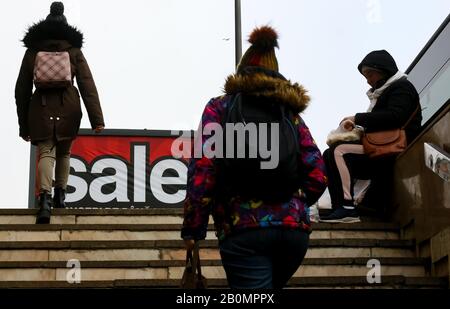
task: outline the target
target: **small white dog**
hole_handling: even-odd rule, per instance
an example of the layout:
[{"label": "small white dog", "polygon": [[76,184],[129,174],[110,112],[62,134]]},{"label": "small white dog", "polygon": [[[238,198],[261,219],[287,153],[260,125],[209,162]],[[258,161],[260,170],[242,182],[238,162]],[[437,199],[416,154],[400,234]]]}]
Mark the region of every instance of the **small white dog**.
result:
[{"label": "small white dog", "polygon": [[363,133],[363,129],[361,127],[357,126],[350,120],[346,119],[340,123],[337,129],[333,130],[328,134],[326,144],[330,146],[337,142],[346,141],[360,141]]}]

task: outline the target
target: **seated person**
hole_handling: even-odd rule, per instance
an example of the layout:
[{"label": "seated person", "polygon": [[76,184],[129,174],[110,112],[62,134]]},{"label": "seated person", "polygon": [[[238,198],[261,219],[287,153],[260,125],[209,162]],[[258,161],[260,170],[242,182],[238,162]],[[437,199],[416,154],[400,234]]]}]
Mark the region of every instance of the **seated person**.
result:
[{"label": "seated person", "polygon": [[[340,126],[345,130],[360,129],[369,132],[374,132],[400,128],[406,124],[409,118],[413,117],[405,128],[408,144],[419,134],[422,118],[418,93],[412,83],[407,80],[407,75],[399,71],[393,58],[385,49],[369,53],[358,66],[358,70],[366,79],[371,88],[367,93],[370,101],[370,105],[367,112],[344,118]],[[331,198],[333,213],[320,219],[321,222],[342,222],[351,223],[360,221],[358,210],[355,206],[359,202],[359,198],[354,195],[356,179],[370,181],[370,188],[364,200],[368,207],[383,210],[389,202],[392,174],[395,157],[390,157],[379,159],[370,159],[364,152],[363,146],[359,140],[347,140],[335,142],[323,154],[329,179],[328,186]]]}]

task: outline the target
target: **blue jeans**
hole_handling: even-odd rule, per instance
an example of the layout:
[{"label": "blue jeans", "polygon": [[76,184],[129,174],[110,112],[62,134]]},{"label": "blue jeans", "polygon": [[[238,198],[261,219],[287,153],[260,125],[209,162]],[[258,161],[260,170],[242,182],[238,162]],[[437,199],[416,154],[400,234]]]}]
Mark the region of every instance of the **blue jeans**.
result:
[{"label": "blue jeans", "polygon": [[292,230],[272,227],[245,231],[238,234],[229,236],[219,243],[220,251],[222,262],[230,288],[244,289],[257,288],[283,288],[301,264],[307,250],[309,241],[309,233],[299,230]]}]

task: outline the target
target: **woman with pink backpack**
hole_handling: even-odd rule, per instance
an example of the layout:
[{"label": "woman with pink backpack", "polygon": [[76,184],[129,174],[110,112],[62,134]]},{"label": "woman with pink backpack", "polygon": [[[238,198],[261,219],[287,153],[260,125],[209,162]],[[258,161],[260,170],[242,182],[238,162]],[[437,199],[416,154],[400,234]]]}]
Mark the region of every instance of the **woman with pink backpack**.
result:
[{"label": "woman with pink backpack", "polygon": [[[38,147],[39,157],[38,169],[39,193],[39,209],[36,220],[37,224],[50,223],[51,207],[60,208],[65,208],[65,195],[70,167],[70,153],[72,142],[77,137],[82,115],[79,90],[73,85],[73,80],[76,76],[78,86],[86,108],[92,128],[97,133],[101,132],[104,127],[103,116],[96,87],[87,62],[81,50],[83,42],[83,34],[75,28],[68,24],[65,16],[63,2],[53,2],[50,9],[50,13],[45,20],[40,21],[30,27],[22,41],[27,49],[24,56],[15,88],[15,94],[19,126],[19,134],[25,141],[29,141]],[[51,195],[53,169],[55,165],[55,187],[53,199]],[[33,92],[33,83],[35,87]]]}]

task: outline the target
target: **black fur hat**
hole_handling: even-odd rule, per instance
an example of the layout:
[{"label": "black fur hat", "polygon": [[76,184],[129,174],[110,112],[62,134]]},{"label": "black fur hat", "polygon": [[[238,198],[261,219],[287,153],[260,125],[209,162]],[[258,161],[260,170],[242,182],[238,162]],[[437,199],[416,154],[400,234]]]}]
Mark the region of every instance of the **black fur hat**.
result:
[{"label": "black fur hat", "polygon": [[51,5],[50,10],[50,14],[47,16],[46,21],[53,22],[60,22],[66,24],[67,24],[67,20],[65,16],[64,15],[64,4],[61,2],[53,2]]}]

